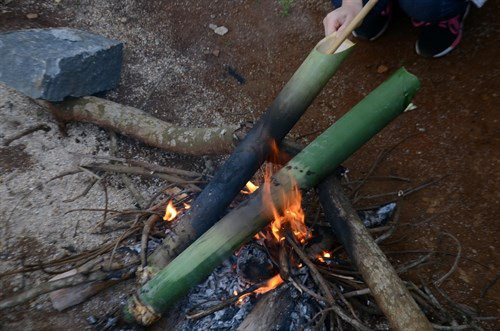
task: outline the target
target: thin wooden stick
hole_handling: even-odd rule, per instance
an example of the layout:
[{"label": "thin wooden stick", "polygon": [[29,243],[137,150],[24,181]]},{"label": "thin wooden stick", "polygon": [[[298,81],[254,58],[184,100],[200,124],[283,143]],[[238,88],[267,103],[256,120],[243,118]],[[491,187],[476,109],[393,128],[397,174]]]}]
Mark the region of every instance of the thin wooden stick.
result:
[{"label": "thin wooden stick", "polygon": [[365,17],[375,5],[379,0],[369,0],[365,6],[362,9],[348,25],[338,36],[334,33],[324,38],[320,43],[320,50],[327,54],[333,54],[358,25],[362,22]]}]

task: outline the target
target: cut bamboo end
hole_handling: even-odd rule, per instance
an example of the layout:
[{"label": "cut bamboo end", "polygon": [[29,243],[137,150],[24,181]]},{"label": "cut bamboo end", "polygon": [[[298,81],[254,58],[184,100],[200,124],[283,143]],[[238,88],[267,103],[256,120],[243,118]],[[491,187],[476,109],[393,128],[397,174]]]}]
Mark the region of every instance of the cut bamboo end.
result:
[{"label": "cut bamboo end", "polygon": [[324,54],[335,54],[340,53],[346,50],[355,45],[356,44],[351,41],[352,40],[346,39],[333,51],[333,53],[331,51],[331,46],[335,41],[337,38],[336,33],[332,33],[324,38],[316,45],[315,49],[319,52]]}]

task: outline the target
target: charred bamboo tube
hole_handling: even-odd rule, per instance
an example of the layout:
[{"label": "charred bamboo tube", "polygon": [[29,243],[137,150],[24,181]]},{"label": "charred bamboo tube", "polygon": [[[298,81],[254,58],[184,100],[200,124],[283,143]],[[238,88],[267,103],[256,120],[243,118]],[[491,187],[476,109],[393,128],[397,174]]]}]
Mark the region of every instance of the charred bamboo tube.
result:
[{"label": "charred bamboo tube", "polygon": [[[402,68],[393,75],[365,98],[283,167],[273,178],[271,189],[271,199],[278,210],[282,211],[285,197],[294,189],[295,182],[301,188],[309,188],[315,186],[327,176],[342,162],[404,110],[418,89],[419,83],[417,78]],[[249,199],[225,216],[140,289],[129,302],[124,315],[126,320],[148,325],[160,318],[161,314],[180,298],[188,292],[190,288],[203,280],[218,265],[265,226],[272,219],[272,212],[267,204],[263,203],[261,190]]]},{"label": "charred bamboo tube", "polygon": [[420,309],[385,255],[371,237],[337,181],[333,175],[319,185],[320,199],[326,216],[335,232],[362,275],[378,305],[389,321],[394,330],[409,331],[432,330],[431,324]]},{"label": "charred bamboo tube", "polygon": [[276,98],[268,110],[236,148],[224,165],[220,168],[211,181],[194,201],[191,208],[182,219],[172,228],[172,232],[164,239],[162,244],[149,258],[150,271],[154,272],[163,268],[196,239],[204,233],[214,224],[218,221],[234,198],[251,178],[267,158],[271,149],[272,142],[279,143],[297,122],[351,51],[353,45],[350,41],[346,40],[335,54],[324,54],[316,49],[322,45],[321,42],[314,48]]}]

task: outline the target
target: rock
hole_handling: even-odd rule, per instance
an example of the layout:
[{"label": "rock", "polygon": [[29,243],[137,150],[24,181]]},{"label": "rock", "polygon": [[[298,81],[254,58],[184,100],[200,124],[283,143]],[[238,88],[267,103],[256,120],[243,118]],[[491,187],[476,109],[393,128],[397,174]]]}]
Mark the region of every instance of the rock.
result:
[{"label": "rock", "polygon": [[38,98],[53,101],[62,101],[66,96],[80,97],[94,94],[98,92],[114,88],[118,85],[123,57],[123,46],[121,42],[83,31],[66,28],[51,28],[47,29],[34,29],[0,33],[0,81],[16,89],[33,98]]},{"label": "rock", "polygon": [[212,54],[217,57],[219,56],[220,52],[220,50],[218,49],[214,49],[216,50],[213,50]]},{"label": "rock", "polygon": [[384,73],[388,71],[388,67],[384,65],[379,65],[377,68],[377,72],[380,74]]},{"label": "rock", "polygon": [[209,28],[215,31],[216,28],[217,30],[217,25],[211,23],[211,24],[208,25]]},{"label": "rock", "polygon": [[217,34],[222,36],[226,34],[228,32],[228,28],[227,28],[223,26],[220,26],[218,27],[213,31]]},{"label": "rock", "polygon": [[32,19],[34,19],[38,18],[38,14],[36,13],[28,13],[26,16],[27,18],[31,20]]}]

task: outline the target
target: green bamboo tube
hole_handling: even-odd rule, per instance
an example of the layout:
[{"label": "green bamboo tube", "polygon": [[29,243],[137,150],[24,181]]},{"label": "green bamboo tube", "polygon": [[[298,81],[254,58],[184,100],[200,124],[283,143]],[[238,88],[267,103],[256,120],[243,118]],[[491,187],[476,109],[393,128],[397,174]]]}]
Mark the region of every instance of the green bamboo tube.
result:
[{"label": "green bamboo tube", "polygon": [[[301,188],[309,188],[315,186],[347,158],[404,110],[419,88],[419,80],[402,68],[372,92],[294,158],[274,176],[271,186],[271,197],[276,208],[281,211],[283,207],[282,197],[292,189],[292,180],[296,181]],[[262,192],[260,191],[225,216],[140,289],[133,297],[126,308],[124,316],[127,321],[148,325],[160,318],[162,314],[193,287],[208,276],[215,268],[238,248],[249,240],[271,220],[272,214],[268,207],[262,203]]]}]

